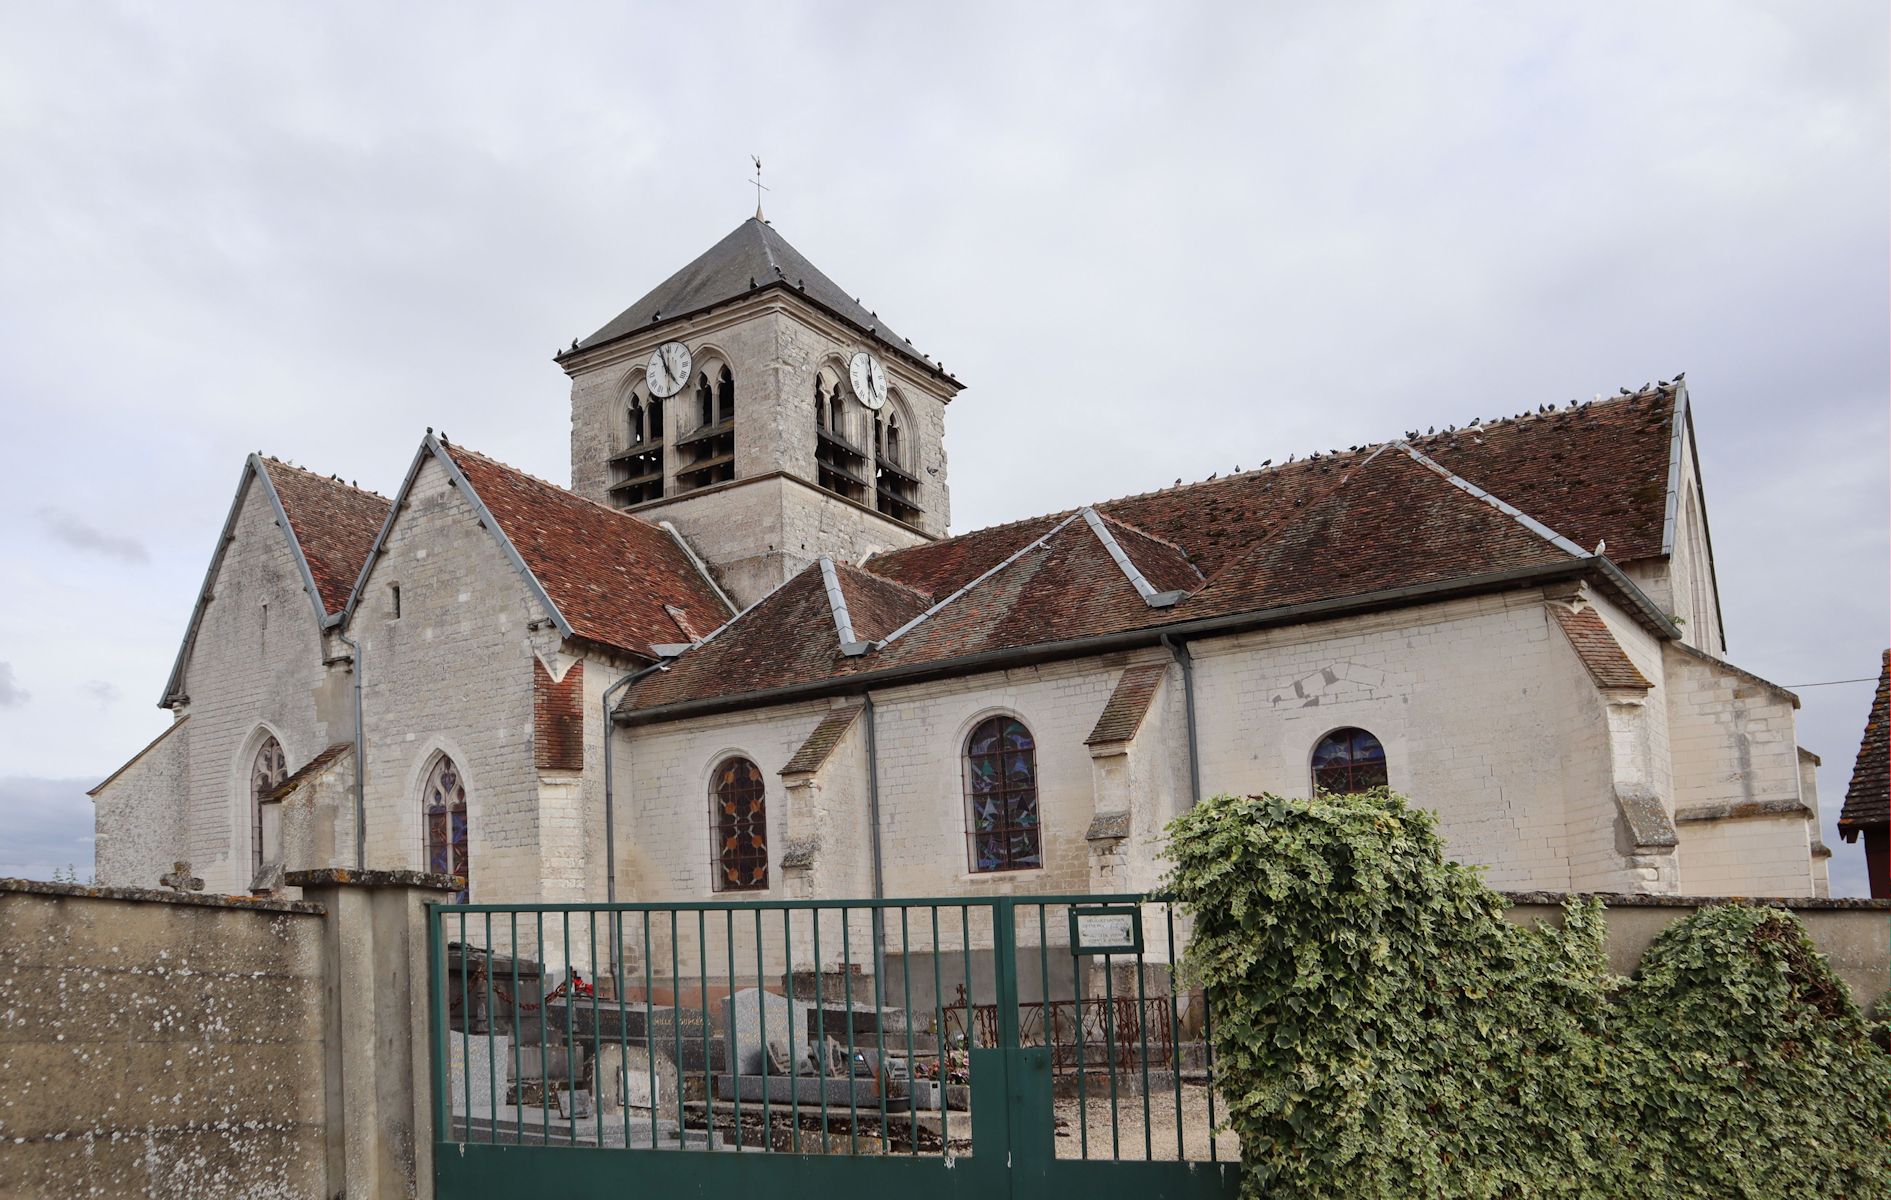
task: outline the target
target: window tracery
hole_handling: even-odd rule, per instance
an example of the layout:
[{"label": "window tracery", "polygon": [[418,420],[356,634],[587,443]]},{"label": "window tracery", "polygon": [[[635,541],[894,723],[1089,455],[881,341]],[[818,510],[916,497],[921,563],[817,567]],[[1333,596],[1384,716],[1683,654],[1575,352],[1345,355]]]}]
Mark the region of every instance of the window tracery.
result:
[{"label": "window tracery", "polygon": [[443,752],[438,758],[429,773],[422,792],[422,804],[426,830],[427,870],[434,873],[460,876],[464,882],[453,898],[453,903],[467,903],[470,895],[469,827],[465,781],[454,760]]}]

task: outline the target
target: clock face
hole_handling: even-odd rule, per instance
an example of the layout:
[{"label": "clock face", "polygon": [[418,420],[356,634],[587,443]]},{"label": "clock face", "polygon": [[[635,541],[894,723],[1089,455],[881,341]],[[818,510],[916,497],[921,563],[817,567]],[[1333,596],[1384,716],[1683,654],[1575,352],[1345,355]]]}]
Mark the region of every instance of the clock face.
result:
[{"label": "clock face", "polygon": [[850,362],[850,381],[856,397],[869,409],[877,410],[885,405],[888,386],[883,366],[876,355],[863,351],[855,353]]},{"label": "clock face", "polygon": [[647,368],[647,379],[652,395],[658,398],[668,398],[681,390],[689,377],[692,361],[689,349],[680,342],[671,341],[659,346],[653,353]]}]

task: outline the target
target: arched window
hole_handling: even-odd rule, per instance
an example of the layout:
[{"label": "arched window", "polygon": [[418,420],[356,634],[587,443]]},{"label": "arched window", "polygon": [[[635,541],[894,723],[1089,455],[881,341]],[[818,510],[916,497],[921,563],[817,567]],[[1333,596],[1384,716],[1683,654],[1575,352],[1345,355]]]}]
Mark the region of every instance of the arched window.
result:
[{"label": "arched window", "polygon": [[1383,746],[1373,734],[1362,729],[1348,727],[1332,731],[1320,740],[1312,754],[1312,779],[1315,790],[1339,794],[1361,792],[1388,785],[1387,761]]},{"label": "arched window", "polygon": [[823,380],[817,375],[815,392],[817,428],[824,429],[830,429],[828,404]]},{"label": "arched window", "polygon": [[965,751],[965,785],[967,802],[969,859],[974,872],[1032,869],[1043,866],[1034,740],[1027,726],[1012,716],[995,716],[980,723],[970,734]]},{"label": "arched window", "polygon": [[662,441],[665,437],[663,414],[665,402],[661,399],[653,396],[649,401],[646,410],[645,426],[647,439],[653,441]]},{"label": "arched window", "polygon": [[889,412],[886,421],[884,439],[885,439],[884,454],[885,459],[897,466],[903,466],[904,462],[901,455],[901,433],[898,412]]},{"label": "arched window", "polygon": [[718,377],[717,390],[720,423],[734,420],[735,410],[735,387],[731,370],[724,364]]},{"label": "arched window", "polygon": [[262,812],[262,799],[287,779],[286,759],[278,740],[273,735],[266,737],[253,759],[250,780],[250,798],[252,845],[252,878],[260,871],[264,861],[264,836]]},{"label": "arched window", "polygon": [[429,773],[422,794],[423,812],[426,824],[427,870],[434,873],[456,875],[462,877],[463,885],[453,898],[454,903],[467,903],[470,893],[470,863],[466,790],[462,773],[449,755],[441,754]]},{"label": "arched window", "polygon": [[710,794],[713,813],[716,854],[715,888],[722,891],[767,889],[769,879],[764,781],[760,771],[750,760],[737,756],[722,761],[712,775]]},{"label": "arched window", "polygon": [[705,426],[714,424],[714,395],[706,372],[699,372],[699,377],[696,394],[699,411],[699,424]]},{"label": "arched window", "polygon": [[627,413],[627,447],[639,446],[645,439],[645,416],[641,397],[633,391]]}]

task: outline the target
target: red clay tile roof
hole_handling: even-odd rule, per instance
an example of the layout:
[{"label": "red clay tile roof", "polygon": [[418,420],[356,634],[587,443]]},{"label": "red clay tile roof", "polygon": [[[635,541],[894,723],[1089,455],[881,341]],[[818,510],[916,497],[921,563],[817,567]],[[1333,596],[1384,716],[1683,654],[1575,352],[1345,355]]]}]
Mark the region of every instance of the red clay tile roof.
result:
[{"label": "red clay tile roof", "polygon": [[652,644],[675,643],[678,625],[664,606],[681,608],[692,625],[711,629],[725,622],[728,610],[673,537],[653,524],[586,499],[455,444],[442,447],[467,480],[571,628],[574,635],[605,646],[653,657]]},{"label": "red clay tile roof", "polygon": [[1086,746],[1128,740],[1134,737],[1168,668],[1167,663],[1154,663],[1131,667],[1124,670],[1102,712],[1086,740]]},{"label": "red clay tile roof", "polygon": [[[812,566],[711,639],[629,690],[624,711],[748,694],[878,670],[942,663],[975,655],[1161,626],[1191,619],[1245,613],[1579,560],[1571,552],[1391,446],[1377,456],[1350,456],[1333,469],[1306,472],[1289,484],[1292,502],[1219,544],[1220,570],[1198,585],[1196,569],[1159,541],[1112,520],[1112,536],[1132,546],[1156,587],[1180,583],[1195,590],[1172,607],[1150,608],[1089,525],[1077,513],[1047,527],[1035,521],[1005,527],[1006,538],[974,534],[965,547],[935,544],[870,560],[871,569],[907,583],[931,583],[940,599],[931,613],[895,637],[855,632],[883,644],[856,658],[841,655],[818,568]],[[961,591],[940,593],[956,571],[977,583]]]},{"label": "red clay tile roof", "polygon": [[1590,606],[1576,612],[1560,602],[1548,606],[1581,661],[1598,687],[1649,689],[1653,686],[1633,663],[1595,609]]},{"label": "red clay tile roof", "polygon": [[390,502],[385,498],[266,456],[262,461],[313,578],[325,613],[336,613],[344,609],[366,559],[387,516]]},{"label": "red clay tile roof", "polygon": [[856,637],[863,640],[878,640],[886,637],[932,604],[932,597],[858,567],[835,562],[834,568],[844,596]]},{"label": "red clay tile roof", "polygon": [[817,770],[824,764],[863,710],[860,705],[832,710],[824,716],[786,765],[778,772],[783,776]]},{"label": "red clay tile roof", "polygon": [[1882,656],[1880,678],[1839,820],[1841,830],[1851,830],[1891,825],[1891,649]]}]

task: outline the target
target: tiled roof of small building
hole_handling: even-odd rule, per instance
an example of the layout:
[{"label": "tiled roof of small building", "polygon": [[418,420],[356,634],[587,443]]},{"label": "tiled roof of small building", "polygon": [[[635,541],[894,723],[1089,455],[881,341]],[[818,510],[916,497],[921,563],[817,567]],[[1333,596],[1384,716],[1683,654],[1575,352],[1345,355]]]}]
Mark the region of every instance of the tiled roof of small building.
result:
[{"label": "tiled roof of small building", "polygon": [[284,799],[300,788],[304,783],[317,776],[342,755],[353,751],[352,742],[342,742],[328,746],[260,798],[264,800],[275,801]]},{"label": "tiled roof of small building", "polygon": [[680,608],[693,626],[712,629],[727,620],[728,609],[678,543],[667,532],[638,517],[614,510],[459,446],[441,444],[577,637],[649,657],[654,644],[675,643],[678,625],[665,606]]},{"label": "tiled roof of small building", "polygon": [[1129,667],[1122,672],[1108,701],[1086,740],[1087,746],[1128,740],[1134,737],[1168,668],[1167,663],[1153,663]]},{"label": "tiled roof of small building", "polygon": [[1891,650],[1887,650],[1881,660],[1881,674],[1839,820],[1841,830],[1891,826]]},{"label": "tiled roof of small building", "polygon": [[326,613],[337,613],[345,608],[355,582],[387,516],[389,502],[386,498],[272,458],[261,459],[304,557]]},{"label": "tiled roof of small building", "polygon": [[1594,607],[1585,607],[1578,611],[1561,604],[1551,604],[1550,610],[1567,637],[1572,647],[1598,687],[1617,688],[1650,689],[1652,685],[1630,659]]},{"label": "tiled roof of small building", "polygon": [[784,776],[818,770],[824,764],[862,712],[862,706],[857,705],[833,710],[826,714],[810,733],[787,764],[778,772]]}]

